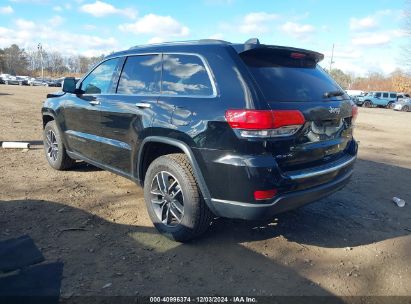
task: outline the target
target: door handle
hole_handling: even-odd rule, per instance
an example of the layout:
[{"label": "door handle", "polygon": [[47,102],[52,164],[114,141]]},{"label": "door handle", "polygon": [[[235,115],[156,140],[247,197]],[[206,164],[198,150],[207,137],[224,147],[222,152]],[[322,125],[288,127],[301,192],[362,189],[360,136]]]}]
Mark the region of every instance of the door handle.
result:
[{"label": "door handle", "polygon": [[141,102],[143,103],[136,103],[135,106],[137,106],[139,108],[150,108],[151,106],[151,104],[149,103],[145,103]]},{"label": "door handle", "polygon": [[88,103],[91,105],[100,105],[100,101],[96,100],[93,100]]}]

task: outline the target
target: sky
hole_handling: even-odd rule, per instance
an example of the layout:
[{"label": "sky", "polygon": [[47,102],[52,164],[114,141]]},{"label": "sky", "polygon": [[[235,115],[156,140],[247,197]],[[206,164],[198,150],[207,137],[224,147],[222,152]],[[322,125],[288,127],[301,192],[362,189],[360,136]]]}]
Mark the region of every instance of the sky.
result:
[{"label": "sky", "polygon": [[284,1],[280,0],[176,0],[172,1],[162,0],[127,0],[121,1],[101,0],[0,0],[0,48],[7,47],[14,43],[29,50],[36,49],[40,42],[46,51],[58,51],[65,55],[77,55],[96,56],[130,48],[140,44],[210,38],[226,40],[232,42],[245,42],[248,38],[257,37],[263,44],[283,45],[310,49],[326,54],[322,66],[329,68],[333,43],[335,45],[333,68],[338,68],[358,76],[373,72],[388,74],[401,67],[401,54],[408,38],[402,29],[405,20],[404,9],[406,0],[347,0],[343,1],[309,0]]}]

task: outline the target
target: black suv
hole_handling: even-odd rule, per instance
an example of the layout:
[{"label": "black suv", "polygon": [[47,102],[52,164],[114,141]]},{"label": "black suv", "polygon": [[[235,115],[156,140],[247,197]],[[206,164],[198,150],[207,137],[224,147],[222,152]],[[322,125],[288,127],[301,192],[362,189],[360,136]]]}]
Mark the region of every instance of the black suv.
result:
[{"label": "black suv", "polygon": [[331,194],[344,186],[351,176],[357,152],[357,144],[353,137],[353,126],[358,109],[336,82],[316,64],[324,58],[322,54],[302,49],[261,44],[255,39],[239,45],[217,40],[204,40],[140,46],[109,55],[76,84],[74,78],[65,78],[62,93],[49,94],[42,109],[44,129],[44,144],[47,160],[54,169],[61,170],[68,169],[79,159],[131,179],[143,186],[148,212],[154,224],[159,231],[178,241],[188,241],[206,230],[215,216],[243,219],[256,219],[269,218],[277,213],[298,207]]}]

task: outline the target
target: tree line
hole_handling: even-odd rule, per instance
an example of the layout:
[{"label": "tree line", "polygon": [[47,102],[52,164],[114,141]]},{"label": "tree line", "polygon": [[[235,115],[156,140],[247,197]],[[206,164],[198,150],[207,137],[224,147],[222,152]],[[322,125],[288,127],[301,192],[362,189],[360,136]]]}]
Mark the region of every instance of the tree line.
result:
[{"label": "tree line", "polygon": [[43,68],[45,77],[51,77],[66,76],[70,75],[74,76],[78,76],[87,72],[93,65],[101,60],[105,56],[88,57],[80,55],[64,56],[59,52],[55,51],[48,52],[43,49],[24,49],[15,44],[3,49],[0,48],[0,73],[15,75],[29,76],[36,77],[41,75],[41,69]]},{"label": "tree line", "polygon": [[345,89],[355,90],[374,91],[389,91],[411,93],[411,74],[399,69],[388,75],[384,75],[380,73],[374,72],[370,72],[367,76],[363,76],[359,77],[349,73],[345,73],[339,69],[331,69],[330,75]]}]

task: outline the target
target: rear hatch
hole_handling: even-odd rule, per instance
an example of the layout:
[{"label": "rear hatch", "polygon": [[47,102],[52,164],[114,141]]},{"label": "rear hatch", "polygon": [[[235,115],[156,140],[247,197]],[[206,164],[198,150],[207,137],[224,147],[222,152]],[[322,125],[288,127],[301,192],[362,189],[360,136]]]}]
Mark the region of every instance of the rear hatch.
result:
[{"label": "rear hatch", "polygon": [[240,56],[250,72],[257,88],[261,91],[261,102],[255,106],[261,109],[282,110],[299,110],[305,118],[305,122],[298,132],[291,136],[275,137],[268,140],[265,149],[276,158],[280,168],[287,171],[303,169],[335,161],[342,157],[346,157],[346,150],[352,138],[352,125],[353,105],[349,97],[341,88],[317,63],[323,58],[321,54],[305,50],[280,47],[263,46],[241,52]]}]

